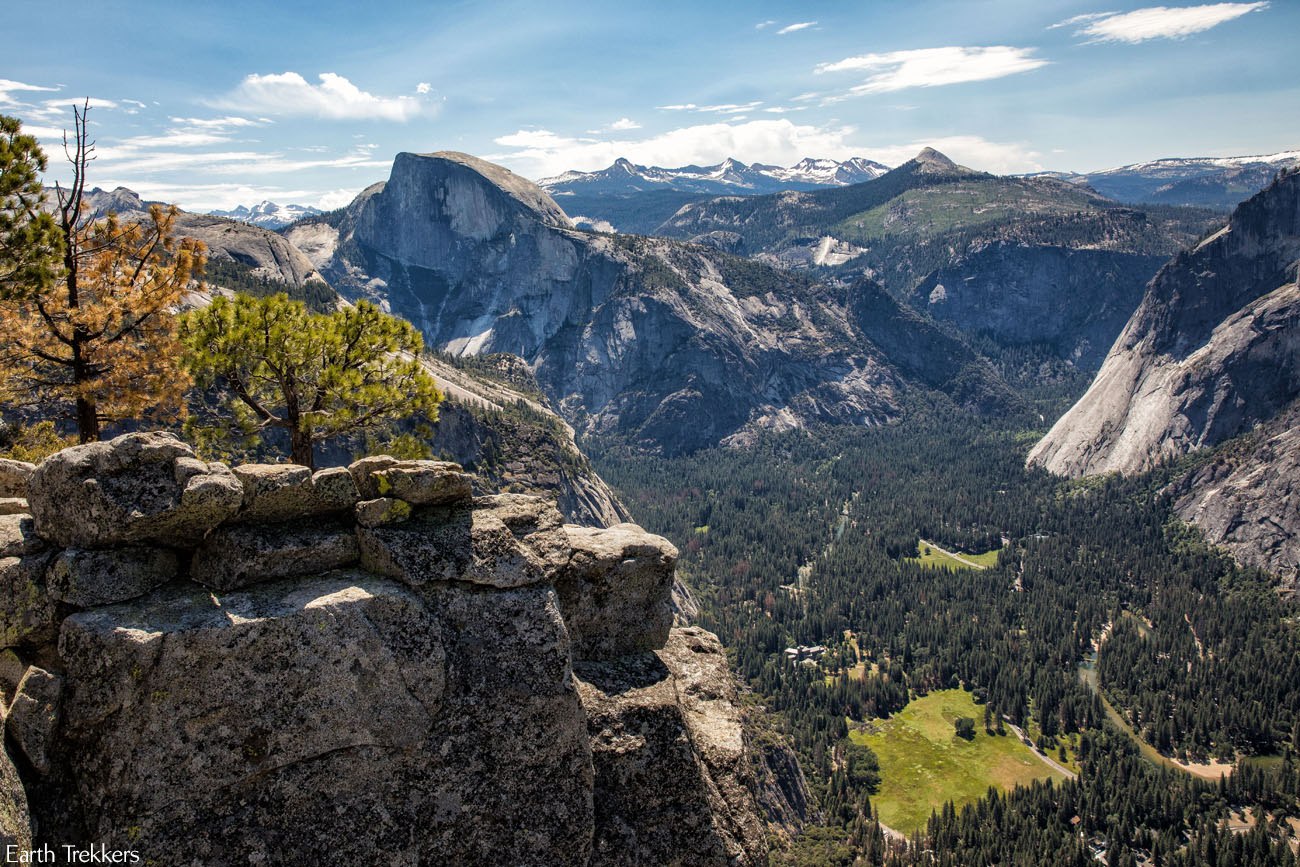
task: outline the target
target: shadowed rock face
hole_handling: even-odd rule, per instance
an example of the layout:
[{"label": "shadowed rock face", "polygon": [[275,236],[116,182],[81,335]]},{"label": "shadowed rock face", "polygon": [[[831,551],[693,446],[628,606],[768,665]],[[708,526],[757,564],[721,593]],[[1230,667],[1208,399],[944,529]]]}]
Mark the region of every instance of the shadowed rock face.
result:
[{"label": "shadowed rock face", "polygon": [[1058,474],[1073,476],[1114,471],[1127,473],[1144,471],[1165,459],[1219,443],[1275,416],[1300,393],[1300,288],[1296,283],[1300,252],[1300,175],[1290,174],[1237,209],[1226,228],[1173,259],[1152,281],[1142,302],[1110,352],[1087,393],[1030,453],[1029,461]]},{"label": "shadowed rock face", "polygon": [[[0,712],[11,753],[0,752],[0,841],[72,844],[135,850],[148,862],[220,865],[312,863],[328,851],[332,863],[583,865],[652,863],[753,864],[766,858],[759,784],[725,657],[715,637],[698,629],[672,631],[669,601],[677,552],[667,541],[628,523],[606,530],[565,526],[553,503],[517,493],[474,497],[472,480],[455,463],[375,457],[313,475],[292,467],[202,464],[185,444],[167,435],[142,433],[64,451],[32,472],[26,491],[45,519],[13,516],[0,524],[1,574],[11,591],[0,597]],[[63,547],[69,524],[50,505],[61,496],[99,516],[77,541],[94,547]],[[185,495],[194,479],[221,486],[223,509],[192,508]],[[617,694],[590,701],[573,674],[575,662]],[[640,830],[629,838],[597,815],[618,806]],[[609,729],[639,733],[636,750],[607,749]],[[621,694],[625,671],[636,671],[637,701]]]},{"label": "shadowed rock face", "polygon": [[818,421],[872,425],[895,417],[905,380],[891,368],[888,357],[862,335],[842,301],[814,282],[708,248],[664,240],[577,232],[545,192],[498,167],[462,154],[398,155],[387,183],[367,190],[335,221],[295,227],[287,234],[319,251],[314,261],[346,297],[372,297],[418,325],[432,345],[456,354],[513,353],[526,360],[543,391],[581,433],[617,433],[670,453],[694,449],[766,429],[787,429]]},{"label": "shadowed rock face", "polygon": [[986,335],[1002,345],[1051,344],[1062,358],[1073,360],[1086,370],[1096,370],[1142,298],[1146,284],[1164,261],[1163,257],[1058,247],[997,243],[969,253],[925,278],[908,298],[912,306],[939,320],[951,322],[965,332]]}]

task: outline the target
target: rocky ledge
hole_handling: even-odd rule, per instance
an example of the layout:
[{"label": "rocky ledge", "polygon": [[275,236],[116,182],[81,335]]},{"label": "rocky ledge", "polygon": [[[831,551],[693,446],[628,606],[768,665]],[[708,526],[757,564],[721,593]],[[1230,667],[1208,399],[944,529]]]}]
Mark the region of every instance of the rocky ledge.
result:
[{"label": "rocky ledge", "polygon": [[747,864],[766,860],[762,799],[725,657],[715,637],[698,629],[672,629],[671,595],[677,552],[667,541],[626,523],[604,531],[566,526],[552,502],[522,495],[472,496],[471,479],[454,463],[373,458],[313,473],[296,465],[227,466],[203,461],[170,434],[140,433],[62,451],[37,467],[0,466],[0,492],[31,510],[0,517],[0,705],[8,738],[0,757],[0,844],[97,846],[138,852],[145,863],[191,865],[329,863]]}]

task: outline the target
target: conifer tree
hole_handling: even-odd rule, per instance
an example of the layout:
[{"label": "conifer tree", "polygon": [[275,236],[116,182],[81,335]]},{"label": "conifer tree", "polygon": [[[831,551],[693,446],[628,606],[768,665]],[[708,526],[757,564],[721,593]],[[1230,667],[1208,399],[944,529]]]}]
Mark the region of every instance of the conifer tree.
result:
[{"label": "conifer tree", "polygon": [[260,297],[239,293],[232,299],[218,296],[209,307],[188,312],[182,318],[182,338],[186,347],[185,362],[204,394],[218,397],[216,425],[206,430],[241,432],[255,439],[277,429],[287,438],[292,462],[313,467],[315,445],[329,439],[383,429],[402,418],[418,416],[433,420],[443,395],[417,358],[424,346],[419,332],[409,323],[385,314],[366,301],[327,314],[311,313],[305,304],[282,294]]},{"label": "conifer tree", "polygon": [[193,278],[201,273],[205,258],[201,241],[175,238],[176,208],[151,207],[147,222],[122,221],[112,214],[101,220],[92,219],[85,200],[86,169],[93,157],[84,108],[74,109],[75,131],[65,146],[74,171],[70,187],[57,186],[57,231],[62,237],[62,266],[51,280],[31,279],[0,303],[0,328],[6,337],[0,344],[0,390],[11,403],[64,412],[74,419],[80,442],[97,441],[104,423],[147,416],[162,417],[182,411],[188,380],[178,366],[180,348],[176,338],[174,311]]},{"label": "conifer tree", "polygon": [[0,299],[43,290],[53,281],[61,254],[59,231],[51,215],[41,208],[46,198],[39,176],[47,167],[47,159],[35,138],[21,133],[21,122],[16,118],[0,115]]}]

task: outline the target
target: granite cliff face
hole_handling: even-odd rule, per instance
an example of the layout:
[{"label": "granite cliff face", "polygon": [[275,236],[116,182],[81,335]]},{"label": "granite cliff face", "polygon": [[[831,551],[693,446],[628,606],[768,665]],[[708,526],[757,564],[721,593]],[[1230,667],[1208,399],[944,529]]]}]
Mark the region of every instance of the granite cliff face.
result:
[{"label": "granite cliff face", "polygon": [[1300,174],[1290,174],[1239,207],[1224,228],[1177,256],[1153,279],[1141,304],[1110,351],[1090,389],[1031,452],[1029,461],[1061,475],[1143,471],[1166,459],[1217,444],[1279,414],[1300,392],[1300,289],[1296,283],[1300,251]]},{"label": "granite cliff face", "polygon": [[619,434],[671,453],[688,450],[769,428],[786,429],[817,421],[865,424],[887,421],[897,413],[899,393],[911,384],[857,328],[843,298],[817,283],[705,247],[655,239],[578,232],[544,191],[498,167],[462,154],[398,155],[389,182],[368,189],[348,209],[330,218],[297,224],[286,233],[346,297],[373,297],[420,327],[431,345],[459,356],[505,351],[523,357],[558,410],[581,432]]},{"label": "granite cliff face", "polygon": [[1241,443],[1234,443],[1217,451],[1208,464],[1192,472],[1175,485],[1175,509],[1182,518],[1198,526],[1210,542],[1228,549],[1237,559],[1273,573],[1294,589],[1300,587],[1300,407],[1294,406],[1255,431]]},{"label": "granite cliff face", "polygon": [[445,395],[429,444],[435,453],[472,469],[482,490],[513,492],[554,498],[566,520],[580,525],[607,527],[630,520],[629,512],[576,445],[574,429],[556,413],[522,360],[512,355],[492,355],[460,360],[449,356],[428,356],[422,361]]},{"label": "granite cliff face", "polygon": [[1086,394],[1031,451],[1028,461],[1060,475],[1145,471],[1164,461],[1250,433],[1253,438],[1223,451],[1182,483],[1178,511],[1244,560],[1284,573],[1295,571],[1300,523],[1294,496],[1299,443],[1293,435],[1294,403],[1300,392],[1300,173],[1292,172],[1237,208],[1225,227],[1175,258],[1159,272]]},{"label": "granite cliff face", "polygon": [[1072,360],[1087,370],[1096,370],[1141,299],[1146,285],[1166,257],[1045,245],[1029,245],[1000,241],[970,249],[919,282],[907,300],[912,308],[926,312],[934,319],[951,323],[968,333],[986,335],[1002,346],[1046,344],[1060,357]]},{"label": "granite cliff face", "polygon": [[0,752],[0,832],[7,840],[137,851],[146,864],[310,863],[326,852],[338,863],[749,864],[765,861],[763,792],[720,644],[701,629],[673,629],[669,597],[677,551],[631,523],[604,530],[566,526],[550,502],[518,494],[473,496],[473,479],[453,463],[372,458],[315,473],[293,465],[226,466],[198,461],[187,446],[168,435],[144,433],[63,451],[36,467],[6,466],[1,480],[31,507],[0,522],[0,575],[9,590],[0,609],[0,689],[9,748]]}]

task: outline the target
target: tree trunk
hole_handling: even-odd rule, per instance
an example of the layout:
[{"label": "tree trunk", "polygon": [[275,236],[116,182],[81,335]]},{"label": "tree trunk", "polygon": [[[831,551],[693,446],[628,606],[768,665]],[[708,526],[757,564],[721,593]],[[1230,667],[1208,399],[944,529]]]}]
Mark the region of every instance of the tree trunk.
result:
[{"label": "tree trunk", "polygon": [[80,396],[76,401],[76,421],[80,443],[83,444],[100,441],[100,429],[99,418],[95,404]]},{"label": "tree trunk", "polygon": [[309,431],[305,431],[297,427],[291,427],[290,432],[291,462],[314,469],[314,456],[313,441]]}]

